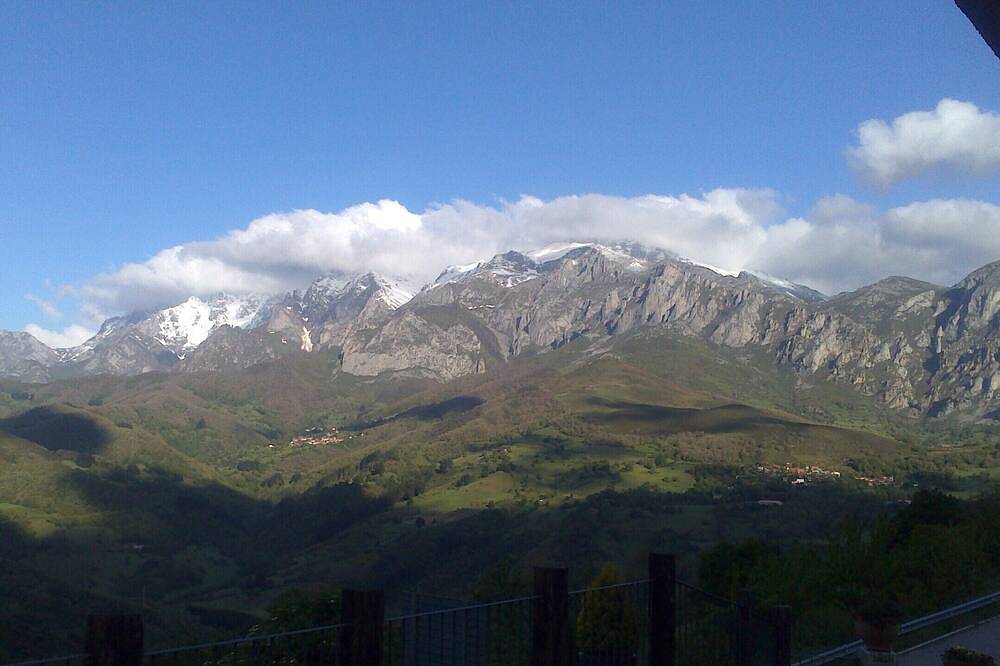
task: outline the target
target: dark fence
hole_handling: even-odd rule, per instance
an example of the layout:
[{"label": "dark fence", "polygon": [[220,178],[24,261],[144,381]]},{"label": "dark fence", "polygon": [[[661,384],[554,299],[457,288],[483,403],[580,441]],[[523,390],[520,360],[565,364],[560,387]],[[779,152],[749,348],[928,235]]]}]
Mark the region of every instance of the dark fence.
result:
[{"label": "dark fence", "polygon": [[739,606],[731,600],[717,596],[690,585],[678,581],[677,588],[677,663],[694,666],[738,666],[739,632]]},{"label": "dark fence", "polygon": [[757,610],[748,594],[733,602],[677,580],[674,556],[651,554],[647,579],[570,592],[567,569],[536,568],[533,595],[511,600],[443,608],[385,618],[384,594],[379,590],[343,590],[341,624],[164,650],[143,651],[142,623],[140,615],[90,617],[86,654],[22,664],[50,663],[137,666],[141,664],[169,664],[211,666],[257,664],[359,666],[766,666],[790,666],[790,616],[787,607]]},{"label": "dark fence", "polygon": [[389,666],[449,666],[454,665],[485,666],[528,663],[530,652],[531,607],[534,597],[522,598],[398,616],[386,620],[383,643],[384,665]]},{"label": "dark fence", "polygon": [[[994,615],[1000,608],[1000,590],[972,599],[948,608],[902,623],[899,627],[899,636],[903,637],[940,625],[956,618],[966,617],[975,612],[986,612],[988,617]],[[794,666],[820,666],[855,657],[863,647],[862,641],[856,640],[795,661]]]},{"label": "dark fence", "polygon": [[569,593],[571,626],[576,663],[580,666],[633,666],[649,663],[649,587],[650,579],[636,581],[576,591]]},{"label": "dark fence", "polygon": [[336,664],[341,644],[340,638],[345,625],[328,626],[191,646],[145,652],[141,663],[153,665],[208,666],[229,666],[259,664]]}]

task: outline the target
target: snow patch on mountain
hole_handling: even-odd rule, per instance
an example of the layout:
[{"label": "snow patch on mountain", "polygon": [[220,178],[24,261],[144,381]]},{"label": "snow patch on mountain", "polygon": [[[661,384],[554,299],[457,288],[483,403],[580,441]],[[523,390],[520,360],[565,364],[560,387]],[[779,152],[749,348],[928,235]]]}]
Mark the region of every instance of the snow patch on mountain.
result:
[{"label": "snow patch on mountain", "polygon": [[557,260],[563,257],[570,252],[578,248],[591,246],[594,245],[590,243],[572,242],[565,242],[551,244],[540,249],[534,250],[526,253],[527,256],[540,263]]},{"label": "snow patch on mountain", "polygon": [[666,260],[671,255],[665,251],[626,241],[609,245],[594,243],[570,241],[551,244],[542,248],[524,252],[512,251],[496,255],[492,259],[461,265],[448,266],[427,289],[432,289],[474,277],[490,279],[499,286],[509,288],[538,277],[550,266],[567,258],[571,259],[579,253],[588,249],[595,250],[622,264],[626,270],[639,271],[647,269],[654,263]]},{"label": "snow patch on mountain", "polygon": [[826,299],[826,295],[807,286],[803,285],[770,275],[764,272],[756,270],[747,270],[745,272],[755,277],[771,287],[779,290],[809,302],[817,301]]},{"label": "snow patch on mountain", "polygon": [[573,241],[553,244],[526,254],[540,264],[547,263],[560,260],[585,248],[590,248],[623,265],[626,270],[635,271],[645,270],[655,263],[663,262],[674,255],[660,249],[648,247],[631,241],[622,241],[611,244],[577,242]]},{"label": "snow patch on mountain", "polygon": [[444,270],[428,288],[432,288],[459,281],[473,272],[486,262],[475,262],[469,264],[448,266]]},{"label": "snow patch on mountain", "polygon": [[397,283],[386,279],[380,276],[376,276],[378,283],[378,289],[374,297],[385,304],[391,309],[396,310],[413,298],[414,294]]},{"label": "snow patch on mountain", "polygon": [[710,264],[685,257],[678,257],[678,260],[684,263],[705,268],[710,270],[720,275],[732,277],[737,277],[743,269],[732,270],[723,268]]},{"label": "snow patch on mountain", "polygon": [[448,267],[428,288],[432,289],[448,284],[464,280],[473,277],[480,277],[491,281],[504,288],[510,288],[539,276],[539,263],[530,256],[516,251],[510,251],[503,254],[496,255],[492,259],[475,263]]},{"label": "snow patch on mountain", "polygon": [[[367,292],[373,292],[371,297],[386,305],[392,310],[399,308],[413,297],[413,293],[404,287],[398,280],[370,272],[365,274],[350,276],[335,274],[326,275],[313,282],[302,296],[297,296],[299,309],[303,314],[313,313],[319,315],[326,311],[334,303],[350,296],[361,296]],[[308,316],[303,318],[308,322]]]},{"label": "snow patch on mountain", "polygon": [[209,300],[192,297],[180,304],[157,312],[138,324],[139,330],[177,353],[195,348],[207,339],[214,330],[224,325],[247,329],[257,326],[266,318],[271,306],[271,298],[255,295],[238,296],[221,294]]}]

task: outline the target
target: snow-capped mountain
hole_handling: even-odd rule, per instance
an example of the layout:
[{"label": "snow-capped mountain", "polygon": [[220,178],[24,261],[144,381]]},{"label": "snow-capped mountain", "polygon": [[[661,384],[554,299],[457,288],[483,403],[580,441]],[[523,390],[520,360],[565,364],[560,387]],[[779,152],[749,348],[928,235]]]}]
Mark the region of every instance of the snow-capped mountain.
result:
[{"label": "snow-capped mountain", "polygon": [[727,269],[685,257],[675,257],[678,261],[707,269],[719,275],[732,277],[749,276],[755,278],[771,289],[793,296],[807,302],[814,302],[826,299],[826,295],[810,287],[771,275],[765,272],[753,269]]},{"label": "snow-capped mountain", "polygon": [[503,254],[497,255],[489,260],[466,265],[451,266],[443,271],[429,288],[434,288],[474,277],[478,277],[490,280],[503,287],[511,287],[538,276],[538,262],[529,256],[515,251],[510,251]]},{"label": "snow-capped mountain", "polygon": [[245,367],[295,352],[310,352],[339,345],[351,327],[381,321],[412,298],[412,294],[396,281],[374,273],[353,276],[330,274],[321,276],[303,291],[292,292],[276,302],[269,308],[267,317],[259,325],[243,326],[221,326],[181,360],[180,370],[218,370]]},{"label": "snow-capped mountain", "polygon": [[31,381],[45,381],[48,377],[48,369],[60,361],[57,353],[28,333],[15,331],[0,331],[0,374],[22,378]]},{"label": "snow-capped mountain", "polygon": [[400,307],[412,298],[413,294],[402,286],[399,281],[374,273],[370,272],[362,275],[344,277],[339,274],[329,274],[321,277],[315,281],[302,293],[294,292],[285,304],[295,308],[305,321],[314,321],[318,318],[328,317],[337,306],[348,300],[354,300],[371,296],[391,309]]},{"label": "snow-capped mountain", "polygon": [[[42,381],[57,377],[104,373],[129,374],[152,371],[241,367],[292,351],[312,351],[317,348],[339,347],[353,332],[379,324],[412,300],[415,295],[398,280],[373,273],[350,275],[332,273],[319,277],[304,290],[281,296],[219,294],[210,298],[192,297],[178,304],[154,312],[128,314],[106,320],[95,336],[75,348],[52,350],[25,333],[9,333],[0,340],[0,374]],[[500,293],[539,279],[582,256],[596,253],[626,272],[640,273],[666,261],[681,260],[727,276],[728,272],[696,261],[680,259],[670,252],[626,241],[610,244],[570,241],[522,252],[510,251],[475,263],[450,267],[420,292],[423,304],[458,303],[471,308],[490,308]],[[768,288],[809,302],[823,297],[808,288],[755,271],[752,277]]]},{"label": "snow-capped mountain", "polygon": [[198,346],[207,339],[212,332],[222,326],[229,326],[246,329],[260,325],[266,318],[274,302],[273,298],[256,295],[235,296],[227,294],[220,294],[207,300],[193,296],[183,303],[156,312],[137,324],[138,330],[179,355]]},{"label": "snow-capped mountain", "polygon": [[957,411],[1000,418],[1000,262],[985,266],[951,289],[897,277],[830,299],[807,287],[749,268],[725,269],[633,243],[604,244],[568,242],[526,252],[510,251],[479,262],[448,269],[415,296],[397,281],[375,274],[322,276],[302,292],[289,293],[279,300],[251,296],[192,299],[160,311],[109,319],[95,337],[73,350],[51,350],[26,333],[0,333],[0,374],[34,382],[83,375],[243,368],[288,354],[335,351],[343,372],[365,376],[389,372],[419,373],[444,381],[565,345],[613,344],[606,339],[634,331],[702,337],[716,345],[755,349],[796,372],[851,384],[891,406],[934,415]]},{"label": "snow-capped mountain", "polygon": [[448,266],[427,289],[431,289],[473,278],[486,279],[502,287],[509,288],[538,277],[557,262],[576,252],[592,249],[618,260],[625,260],[626,270],[642,270],[652,264],[672,256],[664,251],[630,242],[622,242],[611,245],[577,242],[565,242],[548,245],[542,248],[525,252],[511,251],[496,255],[491,259],[464,265]]},{"label": "snow-capped mountain", "polygon": [[827,299],[826,295],[816,290],[801,284],[778,278],[761,271],[753,270],[742,271],[752,275],[766,284],[771,287],[807,302],[815,302]]}]

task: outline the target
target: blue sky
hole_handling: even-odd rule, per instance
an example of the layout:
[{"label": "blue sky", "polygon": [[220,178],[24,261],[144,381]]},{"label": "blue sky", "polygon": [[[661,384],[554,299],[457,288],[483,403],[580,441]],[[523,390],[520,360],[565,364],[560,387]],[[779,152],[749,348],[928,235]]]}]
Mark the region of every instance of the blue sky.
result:
[{"label": "blue sky", "polygon": [[[908,230],[929,224],[909,204],[934,201],[1000,204],[996,156],[958,151],[879,180],[844,158],[864,121],[934,111],[943,98],[975,104],[982,116],[979,145],[1000,138],[989,129],[1000,106],[1000,64],[951,1],[770,2],[572,3],[1,3],[0,15],[0,328],[21,329],[32,323],[54,332],[75,325],[92,331],[97,318],[114,310],[239,284],[239,277],[166,288],[176,278],[155,270],[120,271],[129,262],[139,267],[166,248],[220,238],[268,214],[307,209],[333,214],[366,202],[392,200],[416,215],[460,199],[479,207],[450,207],[432,224],[483,236],[483,225],[519,220],[499,237],[442,252],[441,263],[505,243],[551,240],[563,221],[549,217],[560,197],[595,193],[639,206],[643,194],[664,195],[697,212],[710,192],[725,187],[710,206],[749,211],[759,231],[801,217],[816,227],[850,215],[853,225],[887,225],[880,234],[900,234],[894,210],[904,210]],[[739,254],[829,289],[854,286],[896,264],[891,247],[867,264],[814,276],[776,249]],[[260,283],[284,286],[312,270],[388,263],[370,244],[360,257],[278,262]],[[926,277],[951,277],[986,256],[963,247],[912,268]],[[934,209],[953,224],[973,214],[980,235],[1000,227],[991,207],[952,207]],[[308,234],[312,225],[344,226],[344,215],[282,221],[294,232]],[[937,230],[897,254],[904,269],[933,242]],[[630,235],[626,211],[620,235],[644,237],[642,223]],[[541,215],[522,194],[552,205]],[[333,239],[328,255],[355,251]],[[405,272],[423,278],[431,262]],[[572,216],[605,215],[570,206]],[[796,237],[791,227],[767,243]],[[298,249],[277,244],[274,251],[295,255]],[[586,200],[606,212],[607,200]],[[226,252],[208,244],[197,251]]]}]

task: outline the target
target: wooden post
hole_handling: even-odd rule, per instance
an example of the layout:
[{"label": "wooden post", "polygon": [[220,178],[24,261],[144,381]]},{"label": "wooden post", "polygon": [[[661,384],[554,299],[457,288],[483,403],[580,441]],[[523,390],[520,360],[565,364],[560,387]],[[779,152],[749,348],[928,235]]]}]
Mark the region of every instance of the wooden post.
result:
[{"label": "wooden post", "polygon": [[342,623],[348,626],[341,628],[342,634],[339,641],[339,663],[343,666],[382,666],[383,631],[384,625],[384,592],[380,590],[344,590],[342,592]]},{"label": "wooden post", "polygon": [[738,615],[737,632],[737,665],[742,666],[749,666],[753,663],[754,643],[752,612],[754,601],[752,592],[747,589],[740,589],[737,594]]},{"label": "wooden post", "polygon": [[792,642],[791,638],[792,620],[791,607],[786,605],[778,605],[771,608],[772,619],[774,626],[774,666],[791,666]]},{"label": "wooden post", "polygon": [[140,614],[94,614],[88,616],[85,646],[90,666],[141,666],[143,650],[143,620]]},{"label": "wooden post", "polygon": [[535,567],[534,572],[534,599],[532,606],[532,625],[531,666],[566,666],[570,663],[571,653],[569,622],[568,569],[562,568],[551,568]]},{"label": "wooden post", "polygon": [[649,650],[649,666],[676,666],[676,559],[674,555],[666,554],[650,553],[648,559],[648,576],[650,580],[647,627],[647,635]]}]

